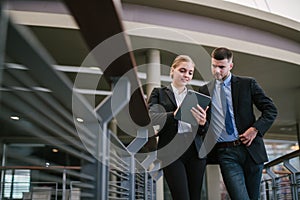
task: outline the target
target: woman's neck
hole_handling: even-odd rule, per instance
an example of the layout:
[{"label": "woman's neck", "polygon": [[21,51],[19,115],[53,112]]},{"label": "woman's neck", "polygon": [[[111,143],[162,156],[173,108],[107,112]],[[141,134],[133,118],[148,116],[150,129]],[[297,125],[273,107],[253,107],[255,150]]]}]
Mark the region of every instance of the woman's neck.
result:
[{"label": "woman's neck", "polygon": [[182,86],[175,85],[173,82],[173,85],[178,91],[180,95],[185,89],[185,86],[184,85]]}]

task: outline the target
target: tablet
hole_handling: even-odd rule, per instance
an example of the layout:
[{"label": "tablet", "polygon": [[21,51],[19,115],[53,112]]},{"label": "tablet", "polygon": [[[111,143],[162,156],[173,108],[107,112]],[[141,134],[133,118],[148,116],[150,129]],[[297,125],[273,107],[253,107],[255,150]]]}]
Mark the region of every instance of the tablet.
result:
[{"label": "tablet", "polygon": [[197,104],[201,106],[204,109],[208,106],[211,100],[211,97],[206,95],[192,90],[188,90],[187,93],[187,94],[174,117],[175,119],[183,121],[189,123],[193,125],[197,125],[198,124],[191,112],[192,107],[196,107]]}]

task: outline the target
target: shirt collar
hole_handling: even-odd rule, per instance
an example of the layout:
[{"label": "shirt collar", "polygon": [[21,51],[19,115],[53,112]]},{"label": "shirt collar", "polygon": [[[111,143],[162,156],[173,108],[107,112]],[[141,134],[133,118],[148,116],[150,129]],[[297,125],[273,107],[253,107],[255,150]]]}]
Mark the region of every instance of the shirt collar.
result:
[{"label": "shirt collar", "polygon": [[[179,91],[171,82],[171,85],[173,92],[179,95]],[[183,94],[187,92],[187,89],[186,86],[181,94]]]},{"label": "shirt collar", "polygon": [[229,86],[231,81],[232,75],[230,72],[229,73],[228,77],[224,80],[224,84],[225,86]]}]

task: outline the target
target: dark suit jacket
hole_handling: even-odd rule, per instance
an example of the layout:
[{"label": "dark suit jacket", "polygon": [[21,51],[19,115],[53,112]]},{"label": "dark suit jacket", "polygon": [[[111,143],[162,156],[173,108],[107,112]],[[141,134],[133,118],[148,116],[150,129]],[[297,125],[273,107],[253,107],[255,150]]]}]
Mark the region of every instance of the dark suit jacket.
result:
[{"label": "dark suit jacket", "polygon": [[[251,144],[247,149],[249,153],[256,163],[262,163],[268,161],[267,155],[263,140],[263,137],[265,133],[271,126],[275,119],[277,115],[277,110],[275,106],[270,98],[266,96],[263,90],[256,81],[255,79],[247,77],[243,77],[237,76],[232,75],[231,84],[232,97],[234,114],[235,121],[237,129],[239,134],[243,134],[249,127],[254,127],[258,130],[258,134]],[[213,92],[215,81],[210,81],[207,85],[200,87],[199,91],[208,95],[213,94]],[[262,114],[256,119],[253,108],[253,104]],[[210,115],[208,115],[208,121],[210,121]]]},{"label": "dark suit jacket", "polygon": [[[177,108],[175,97],[171,86],[159,88],[154,88],[152,92],[148,101],[149,110],[151,119],[153,125],[159,125],[160,127],[158,134],[159,139],[158,142],[158,149],[162,148],[170,142],[174,138],[178,131],[178,120],[174,119],[174,112]],[[208,128],[208,124],[206,122],[205,126],[192,126],[193,132],[196,132],[195,139],[194,139],[197,150],[199,151],[205,134]]]}]

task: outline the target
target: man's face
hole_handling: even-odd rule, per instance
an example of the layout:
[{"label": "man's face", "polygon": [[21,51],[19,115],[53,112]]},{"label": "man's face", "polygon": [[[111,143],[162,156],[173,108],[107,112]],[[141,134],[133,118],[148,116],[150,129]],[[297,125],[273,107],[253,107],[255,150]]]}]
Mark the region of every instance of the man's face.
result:
[{"label": "man's face", "polygon": [[216,80],[220,80],[221,81],[225,80],[227,76],[228,76],[230,71],[233,67],[233,64],[231,60],[225,59],[221,60],[217,60],[213,58],[212,59],[212,64],[211,66],[212,74]]}]

